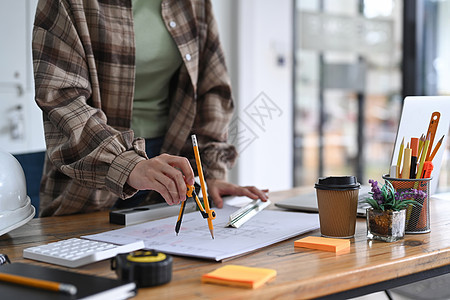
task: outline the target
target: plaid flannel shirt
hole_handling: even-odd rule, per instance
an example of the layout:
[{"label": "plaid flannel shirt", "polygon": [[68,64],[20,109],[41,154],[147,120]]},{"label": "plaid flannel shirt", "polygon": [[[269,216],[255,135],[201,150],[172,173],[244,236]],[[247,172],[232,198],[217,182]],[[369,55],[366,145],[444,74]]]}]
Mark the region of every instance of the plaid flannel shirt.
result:
[{"label": "plaid flannel shirt", "polygon": [[[62,215],[100,210],[110,208],[118,198],[125,199],[138,192],[126,183],[128,176],[137,163],[146,159],[144,139],[135,137],[130,129],[134,89],[135,63],[135,49],[131,0],[41,0],[38,5],[34,25],[32,46],[35,82],[35,100],[43,112],[43,118],[47,152],[40,192],[41,216]],[[199,142],[205,178],[225,178],[225,171],[234,161],[236,154],[234,147],[226,143],[228,126],[233,110],[230,84],[214,18],[209,0],[163,0],[161,6],[163,19],[180,52],[184,62],[172,81],[170,92],[169,126],[161,152],[188,157],[196,172],[190,134],[195,133]]]}]

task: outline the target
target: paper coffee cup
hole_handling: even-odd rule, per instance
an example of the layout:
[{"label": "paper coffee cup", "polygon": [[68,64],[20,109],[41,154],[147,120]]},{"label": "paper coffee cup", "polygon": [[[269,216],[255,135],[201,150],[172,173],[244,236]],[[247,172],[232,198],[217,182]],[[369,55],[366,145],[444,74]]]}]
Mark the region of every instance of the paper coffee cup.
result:
[{"label": "paper coffee cup", "polygon": [[355,176],[332,176],[320,178],[315,185],[319,211],[320,229],[322,235],[326,237],[343,238],[349,238],[353,237],[355,233],[356,217],[360,185],[357,181]]}]

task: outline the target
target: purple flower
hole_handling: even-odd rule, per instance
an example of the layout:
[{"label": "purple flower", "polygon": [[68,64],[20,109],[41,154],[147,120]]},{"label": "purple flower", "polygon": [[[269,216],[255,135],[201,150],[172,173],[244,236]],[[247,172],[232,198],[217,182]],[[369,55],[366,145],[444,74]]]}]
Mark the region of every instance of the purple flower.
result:
[{"label": "purple flower", "polygon": [[415,189],[410,189],[412,190],[403,191],[400,195],[400,201],[403,201],[408,199],[421,200],[427,197],[427,195],[424,191]]},{"label": "purple flower", "polygon": [[370,179],[369,182],[370,183],[372,187],[372,191],[374,191],[374,189],[378,189],[378,182],[376,180]]},{"label": "purple flower", "polygon": [[405,208],[409,205],[422,205],[423,200],[426,199],[427,195],[424,191],[415,189],[409,189],[401,191],[396,191],[395,189],[389,181],[385,181],[385,183],[380,190],[378,186],[378,182],[376,180],[370,179],[369,182],[371,185],[371,192],[368,193],[372,195],[367,201],[372,207],[376,209],[387,210],[400,210]]},{"label": "purple flower", "polygon": [[372,187],[371,190],[373,194],[372,195],[373,199],[378,201],[379,204],[383,203],[383,197],[381,191],[378,186],[378,182],[374,180],[370,179],[369,182],[369,184],[370,182]]}]

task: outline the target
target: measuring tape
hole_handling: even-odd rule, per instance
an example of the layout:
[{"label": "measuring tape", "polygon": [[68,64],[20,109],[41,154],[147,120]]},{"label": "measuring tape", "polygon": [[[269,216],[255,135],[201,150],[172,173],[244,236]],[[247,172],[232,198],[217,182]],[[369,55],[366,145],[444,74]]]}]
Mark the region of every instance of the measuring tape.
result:
[{"label": "measuring tape", "polygon": [[0,254],[0,265],[6,264],[7,263],[11,263],[7,255],[5,254]]},{"label": "measuring tape", "polygon": [[170,282],[172,277],[172,257],[163,253],[157,252],[153,250],[141,250],[139,251],[135,251],[130,253],[120,254],[111,260],[111,269],[115,270],[119,279],[129,281],[134,281],[138,287],[148,287],[160,285]]}]

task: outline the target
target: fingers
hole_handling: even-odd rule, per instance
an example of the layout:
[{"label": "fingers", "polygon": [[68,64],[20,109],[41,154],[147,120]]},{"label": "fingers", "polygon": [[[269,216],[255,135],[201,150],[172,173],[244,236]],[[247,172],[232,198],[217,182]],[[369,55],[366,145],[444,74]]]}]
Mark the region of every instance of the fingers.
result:
[{"label": "fingers", "polygon": [[180,170],[171,167],[164,170],[163,172],[164,176],[161,183],[165,186],[171,195],[173,199],[175,204],[177,204],[181,201],[184,201],[186,198],[186,191],[187,193],[186,183],[183,175]]},{"label": "fingers", "polygon": [[187,158],[163,154],[154,158],[140,162],[136,166],[131,172],[127,181],[129,185],[139,190],[154,190],[161,194],[161,195],[169,205],[177,204],[186,199],[186,184],[194,185],[194,173]]},{"label": "fingers", "polygon": [[162,154],[167,157],[168,162],[172,167],[177,168],[179,168],[184,176],[184,180],[187,184],[192,185],[194,185],[194,173],[188,159],[184,157],[173,156]]},{"label": "fingers", "polygon": [[268,200],[268,196],[267,194],[269,190],[267,189],[261,190],[253,186],[249,187],[245,187],[248,188],[251,192],[251,193],[255,195],[264,202]]},{"label": "fingers", "polygon": [[250,198],[254,200],[260,199],[264,202],[268,200],[268,197],[266,193],[269,191],[267,189],[263,190],[261,190],[253,186],[246,186],[244,187],[239,187],[238,190],[238,195],[241,196],[245,196]]},{"label": "fingers", "polygon": [[185,199],[186,187],[184,181],[182,172],[178,169],[174,168],[170,163],[175,160],[169,155],[161,155],[146,161],[148,162],[145,167],[145,174],[143,179],[145,184],[144,189],[148,189],[155,190],[160,193],[169,205],[174,205]]},{"label": "fingers", "polygon": [[253,188],[255,187],[240,187],[238,190],[238,195],[241,196],[245,196],[250,198],[254,200],[258,199],[259,197],[255,192]]},{"label": "fingers", "polygon": [[219,208],[223,208],[223,200],[222,196],[228,195],[229,196],[245,196],[250,198],[254,200],[260,199],[264,202],[268,200],[267,194],[270,190],[266,189],[261,190],[253,186],[241,186],[230,183],[223,180],[213,179],[207,179],[208,189],[208,193],[212,198],[215,205]]},{"label": "fingers", "polygon": [[167,204],[172,205],[177,204],[180,202],[177,200],[177,195],[173,195],[173,192],[172,192],[163,184],[159,182],[156,182],[154,186],[154,190],[156,191],[163,197]]},{"label": "fingers", "polygon": [[182,157],[174,156],[164,154],[160,156],[170,167],[164,168],[163,173],[171,180],[163,179],[163,184],[169,192],[170,198],[165,198],[168,204],[178,204],[182,201],[186,200],[186,193],[187,191],[186,184],[193,185],[194,183],[194,174],[189,162],[186,158]]},{"label": "fingers", "polygon": [[221,196],[220,195],[219,191],[216,189],[209,189],[208,192],[213,200],[214,204],[217,208],[222,208],[223,206],[223,200]]}]

